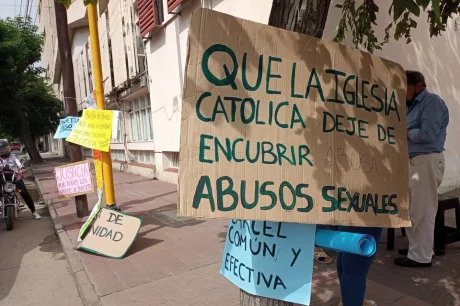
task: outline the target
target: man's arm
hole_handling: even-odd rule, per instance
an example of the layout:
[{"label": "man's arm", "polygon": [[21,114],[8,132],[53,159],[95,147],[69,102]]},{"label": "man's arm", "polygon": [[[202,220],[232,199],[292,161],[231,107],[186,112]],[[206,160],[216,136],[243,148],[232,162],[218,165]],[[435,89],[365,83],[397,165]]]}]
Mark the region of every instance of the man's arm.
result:
[{"label": "man's arm", "polygon": [[13,155],[13,159],[17,166],[18,166],[18,170],[25,172],[25,170],[26,172],[25,167],[15,155]]},{"label": "man's arm", "polygon": [[445,107],[443,101],[439,97],[435,96],[428,101],[427,100],[427,104],[423,110],[421,116],[421,129],[412,129],[408,131],[408,137],[411,142],[421,144],[430,143],[436,140],[436,138],[440,131],[443,118],[445,114]]}]

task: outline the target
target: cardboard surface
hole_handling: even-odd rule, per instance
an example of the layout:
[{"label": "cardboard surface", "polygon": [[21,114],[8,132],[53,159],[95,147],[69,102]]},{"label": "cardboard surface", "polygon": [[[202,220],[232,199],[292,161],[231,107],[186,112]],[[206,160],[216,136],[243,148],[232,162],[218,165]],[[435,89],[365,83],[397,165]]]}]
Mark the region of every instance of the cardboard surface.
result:
[{"label": "cardboard surface", "polygon": [[83,237],[95,218],[102,208],[102,201],[104,193],[103,192],[103,188],[97,190],[98,195],[98,199],[96,203],[92,209],[90,214],[85,222],[81,227],[79,232],[77,241],[82,241],[82,237]]},{"label": "cardboard surface", "polygon": [[91,173],[90,168],[90,164],[88,160],[83,161],[65,165],[63,166],[55,167],[55,174],[58,191],[59,195],[63,197],[73,197],[79,195],[91,193],[94,191]]},{"label": "cardboard surface", "polygon": [[70,134],[66,141],[80,145],[89,148],[106,152],[108,152],[110,148],[110,141],[112,137],[113,115],[113,111],[109,110],[101,110],[85,109],[81,118]]},{"label": "cardboard surface", "polygon": [[112,258],[120,259],[124,257],[126,253],[134,241],[140,228],[142,221],[141,219],[121,212],[114,211],[109,209],[103,208],[98,219],[97,218],[89,232],[78,247],[78,249],[82,249],[91,252]]},{"label": "cardboard surface", "polygon": [[229,220],[227,235],[220,272],[225,277],[237,286],[250,294],[306,305],[310,305],[315,237],[315,225],[276,222]]},{"label": "cardboard surface", "polygon": [[191,22],[182,109],[180,164],[180,216],[242,219],[364,226],[403,227],[410,226],[408,211],[408,160],[405,119],[405,72],[399,64],[345,46],[284,30],[248,21],[206,9],[194,11]]}]

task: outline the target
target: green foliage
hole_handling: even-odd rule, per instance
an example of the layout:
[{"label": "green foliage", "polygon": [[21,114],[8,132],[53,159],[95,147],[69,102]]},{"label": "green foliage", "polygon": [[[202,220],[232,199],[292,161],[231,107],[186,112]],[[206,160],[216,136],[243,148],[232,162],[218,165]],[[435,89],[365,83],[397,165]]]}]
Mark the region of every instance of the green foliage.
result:
[{"label": "green foliage", "polygon": [[417,23],[412,17],[419,17],[422,10],[424,11],[431,5],[428,15],[429,30],[430,36],[439,36],[445,30],[449,18],[453,18],[453,15],[460,13],[460,0],[393,0],[389,13],[393,18],[393,22],[388,25],[385,30],[385,35],[382,41],[377,38],[373,29],[373,26],[377,25],[377,12],[380,10],[374,0],[366,0],[357,8],[355,0],[345,0],[342,5],[335,6],[342,9],[342,17],[339,23],[338,30],[334,41],[341,42],[345,39],[347,30],[351,32],[353,37],[353,43],[355,46],[362,45],[372,54],[376,49],[382,49],[383,44],[388,43],[391,36],[390,32],[395,24],[393,39],[398,40],[404,37],[407,43],[411,43],[411,30],[417,27]]},{"label": "green foliage", "polygon": [[[71,4],[72,0],[57,0],[57,2],[61,3],[67,8],[69,8]],[[95,5],[97,4],[97,0],[83,0],[84,4],[84,5],[88,5],[91,4]],[[82,0],[78,0],[80,1]]]},{"label": "green foliage", "polygon": [[86,5],[93,4],[91,5],[95,5],[97,4],[97,0],[84,0],[84,4]]},{"label": "green foliage", "polygon": [[67,8],[69,8],[71,4],[71,0],[58,0],[57,2],[61,3]]},{"label": "green foliage", "polygon": [[[37,138],[54,132],[59,124],[59,117],[58,113],[62,110],[62,103],[55,95],[52,86],[48,84],[46,79],[37,75],[29,75],[24,81],[17,93],[17,102],[21,104],[21,109],[29,121],[30,128],[32,133],[32,137]],[[15,138],[22,138],[20,122],[10,104],[7,104],[2,107],[2,112],[0,112],[0,130],[9,135]]]},{"label": "green foliage", "polygon": [[34,25],[31,18],[24,19],[20,17],[15,18],[0,19],[0,92],[8,98],[13,98],[16,91],[21,87],[24,76],[32,74],[37,74],[41,72],[41,68],[34,67],[34,64],[40,60],[42,47],[42,35],[38,33],[38,27]]},{"label": "green foliage", "polygon": [[58,113],[61,109],[61,103],[54,95],[52,89],[45,79],[40,76],[44,69],[33,66],[40,60],[43,40],[42,36],[30,18],[13,18],[0,19],[0,104],[1,108],[0,117],[0,131],[14,138],[21,138],[30,150],[32,158],[37,161],[41,159],[38,151],[34,150],[33,138],[45,135],[53,131],[59,122]]}]

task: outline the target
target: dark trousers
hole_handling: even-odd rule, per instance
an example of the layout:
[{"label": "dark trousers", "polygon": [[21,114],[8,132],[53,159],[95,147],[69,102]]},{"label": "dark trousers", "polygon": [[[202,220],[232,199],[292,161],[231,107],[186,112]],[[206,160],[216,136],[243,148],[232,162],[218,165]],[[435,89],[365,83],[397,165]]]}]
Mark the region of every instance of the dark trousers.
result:
[{"label": "dark trousers", "polygon": [[21,196],[25,202],[28,207],[31,211],[33,214],[35,211],[35,207],[34,202],[25,185],[23,181],[24,180],[21,180],[16,182],[16,186],[18,190],[18,193],[20,189],[20,192]]},{"label": "dark trousers", "polygon": [[[368,257],[352,254],[340,252],[337,259],[337,270],[340,283],[343,306],[358,306],[362,305],[365,297],[366,289],[366,281],[369,270],[375,258],[375,256]],[[338,230],[342,231],[372,235],[378,245],[382,232],[382,228],[351,227],[339,226]]]}]

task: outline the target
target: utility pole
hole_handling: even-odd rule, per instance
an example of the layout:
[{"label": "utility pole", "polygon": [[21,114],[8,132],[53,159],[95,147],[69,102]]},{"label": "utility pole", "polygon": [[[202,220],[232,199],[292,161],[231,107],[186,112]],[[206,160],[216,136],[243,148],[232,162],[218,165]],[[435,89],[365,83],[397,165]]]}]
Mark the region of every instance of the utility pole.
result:
[{"label": "utility pole", "polygon": [[[64,5],[54,0],[58,43],[63,81],[65,112],[66,116],[78,116],[78,110],[76,100],[76,96],[73,64],[67,18],[67,11]],[[78,219],[89,215],[88,204],[86,195],[75,196],[76,211]],[[70,154],[70,159],[72,163],[75,162],[82,161],[81,146],[72,143],[68,143]]]},{"label": "utility pole", "polygon": [[[102,110],[105,109],[104,94],[103,80],[101,59],[98,28],[97,18],[98,20],[96,5],[92,2],[87,5],[88,20],[89,25],[91,48],[93,64],[94,78],[97,108]],[[119,210],[116,204],[114,186],[112,164],[110,149],[109,152],[102,152],[102,164],[104,188],[105,197],[106,201],[106,205],[113,209]]]}]

